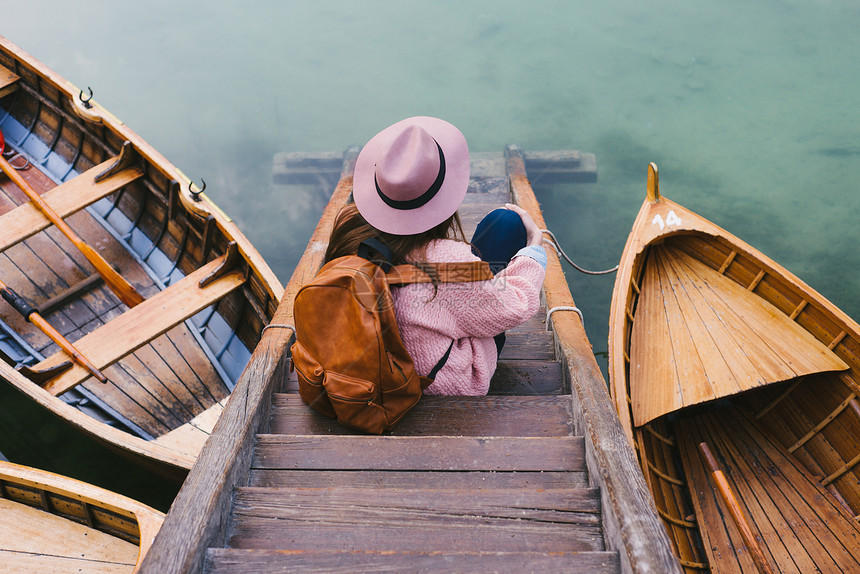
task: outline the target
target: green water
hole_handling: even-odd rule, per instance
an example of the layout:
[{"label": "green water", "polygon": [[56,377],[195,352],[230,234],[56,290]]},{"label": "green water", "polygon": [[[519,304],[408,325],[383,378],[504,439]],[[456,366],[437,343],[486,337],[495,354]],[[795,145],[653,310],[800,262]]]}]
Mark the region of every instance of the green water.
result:
[{"label": "green water", "polygon": [[[580,266],[602,269],[616,264],[644,193],[647,162],[659,163],[662,193],[724,227],[786,266],[856,319],[860,317],[860,227],[855,223],[860,175],[860,65],[860,5],[851,0],[717,1],[448,1],[400,2],[368,1],[169,2],[28,2],[0,11],[0,32],[82,88],[92,86],[96,98],[198,182],[205,178],[208,193],[243,229],[285,284],[301,254],[325,201],[312,189],[272,185],[272,156],[281,151],[338,151],[361,144],[386,125],[411,115],[438,115],[459,126],[475,151],[500,151],[509,142],[534,150],[576,149],[597,154],[599,183],[545,185],[533,174],[548,224]],[[590,278],[571,270],[568,276],[596,353],[604,353],[613,277]],[[57,431],[29,436],[30,450],[0,436],[0,450],[13,460],[60,466],[50,454],[63,433]],[[104,478],[111,487],[163,506],[171,491]],[[20,433],[15,421],[40,419],[38,411],[19,418],[8,416],[12,399],[6,391],[0,395],[7,433]],[[77,446],[80,460],[102,460],[104,453]],[[67,473],[85,473],[79,462],[61,466]]]}]

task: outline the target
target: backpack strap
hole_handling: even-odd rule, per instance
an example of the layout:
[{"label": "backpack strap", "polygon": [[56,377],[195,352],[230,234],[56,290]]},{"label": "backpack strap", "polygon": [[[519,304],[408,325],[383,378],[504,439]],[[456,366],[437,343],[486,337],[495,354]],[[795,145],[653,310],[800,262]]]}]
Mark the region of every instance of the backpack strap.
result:
[{"label": "backpack strap", "polygon": [[387,273],[387,278],[389,285],[396,286],[414,283],[459,283],[491,280],[493,276],[488,263],[483,261],[466,262],[427,263],[422,264],[433,271],[433,275],[418,267],[410,264],[393,266]]},{"label": "backpack strap", "polygon": [[[392,250],[377,238],[369,238],[360,244],[358,250],[357,255],[362,258],[375,263],[381,267],[385,273],[390,272],[393,267],[393,254]],[[371,248],[379,253],[383,259],[382,261],[372,257],[370,253]]]},{"label": "backpack strap", "polygon": [[438,373],[447,361],[449,357],[454,344],[454,340],[452,340],[448,348],[443,356],[437,363],[433,368],[428,375],[428,379],[434,379]]}]

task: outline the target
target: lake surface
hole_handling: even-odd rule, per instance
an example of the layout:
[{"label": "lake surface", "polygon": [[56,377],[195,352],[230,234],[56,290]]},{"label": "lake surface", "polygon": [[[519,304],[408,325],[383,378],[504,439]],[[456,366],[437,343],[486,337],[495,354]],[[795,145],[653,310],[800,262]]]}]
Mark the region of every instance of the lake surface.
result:
[{"label": "lake surface", "polygon": [[[548,223],[570,255],[583,267],[602,270],[616,264],[645,192],[646,166],[652,160],[660,166],[661,193],[724,227],[787,267],[854,318],[860,318],[860,226],[856,222],[860,184],[860,33],[860,4],[849,0],[720,1],[716,2],[609,0],[605,2],[541,1],[403,2],[383,1],[199,2],[172,0],[129,3],[48,1],[20,3],[0,14],[0,32],[81,88],[92,87],[95,99],[144,137],[196,182],[207,181],[206,193],[231,215],[286,284],[326,201],[314,188],[276,185],[272,181],[272,156],[283,151],[338,151],[361,144],[387,125],[411,115],[435,115],[461,128],[473,151],[500,151],[510,142],[529,150],[577,149],[597,155],[598,183],[542,185],[540,174],[531,174]],[[123,461],[65,432],[62,425],[23,405],[9,388],[0,390],[0,450],[14,461],[71,473],[166,509],[176,489],[123,465]],[[605,364],[608,311],[614,276],[589,277],[568,268],[568,278],[600,364]]]}]

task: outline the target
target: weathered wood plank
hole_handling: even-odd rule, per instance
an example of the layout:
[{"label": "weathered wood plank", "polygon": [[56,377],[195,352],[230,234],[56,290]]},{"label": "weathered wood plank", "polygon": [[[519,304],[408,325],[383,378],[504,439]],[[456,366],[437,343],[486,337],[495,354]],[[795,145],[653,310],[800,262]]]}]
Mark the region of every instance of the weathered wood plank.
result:
[{"label": "weathered wood plank", "polygon": [[520,325],[506,332],[508,337],[514,334],[542,334],[548,332],[546,322],[546,308],[541,307],[536,314]]},{"label": "weathered wood plank", "polygon": [[184,368],[186,364],[194,374],[182,375],[183,381],[192,388],[198,397],[204,396],[202,389],[190,381],[191,377],[199,379],[201,386],[206,388],[206,392],[212,397],[213,401],[218,401],[229,395],[230,392],[225,383],[215,370],[211,362],[193,336],[188,326],[181,323],[152,342],[153,346],[161,352],[162,344],[166,347],[165,351],[169,354],[169,346],[167,340],[180,354],[185,361],[178,367],[184,374]]},{"label": "weathered wood plank", "polygon": [[240,514],[264,516],[255,512],[259,509],[271,516],[281,512],[292,517],[295,512],[314,507],[321,510],[325,508],[333,514],[350,514],[337,509],[372,507],[385,508],[395,511],[424,511],[441,515],[485,516],[489,518],[506,518],[555,523],[598,525],[600,508],[599,489],[593,488],[571,489],[430,489],[385,487],[360,487],[276,488],[241,487],[234,490],[234,506]]},{"label": "weathered wood plank", "polygon": [[[547,395],[560,395],[566,392],[564,377],[561,363],[557,361],[535,360],[515,360],[502,360],[497,363],[497,367],[491,380],[489,390],[489,395],[515,395],[524,396]],[[298,392],[298,385],[296,376],[293,372],[288,380],[284,381],[284,392]]]},{"label": "weathered wood plank", "polygon": [[320,540],[339,550],[426,551],[468,551],[477,548],[488,551],[541,551],[604,550],[597,512],[599,508],[597,491],[593,489],[562,491],[459,491],[399,489],[272,489],[241,488],[235,494],[229,544],[234,548],[301,549],[318,549]]},{"label": "weathered wood plank", "polygon": [[292,571],[308,574],[325,573],[342,570],[347,563],[352,573],[406,572],[556,572],[592,574],[616,574],[619,568],[618,554],[614,552],[560,552],[556,553],[528,552],[379,552],[358,551],[352,552],[324,551],[209,549],[206,558],[206,573],[211,574],[270,574]]},{"label": "weathered wood plank", "polygon": [[580,488],[588,486],[588,476],[586,470],[561,472],[553,471],[525,472],[521,471],[504,472],[494,471],[454,471],[436,472],[414,471],[329,471],[270,469],[252,469],[248,485],[262,487],[280,487],[309,488],[325,486],[366,486],[400,488],[446,488],[473,489],[506,488],[510,489],[529,488],[555,489],[560,488]]},{"label": "weathered wood plank", "polygon": [[521,360],[530,360],[555,361],[555,340],[552,333],[544,331],[539,333],[511,333],[506,336],[506,341],[499,358],[500,361]]},{"label": "weathered wood plank", "polygon": [[581,437],[543,438],[500,437],[496,438],[460,437],[324,436],[299,436],[262,434],[257,436],[253,468],[268,468],[334,470],[362,469],[366,470],[489,471],[573,471],[583,469],[583,442]]},{"label": "weathered wood plank", "polygon": [[489,393],[496,395],[535,395],[562,394],[564,390],[564,381],[561,363],[556,361],[532,361],[521,360],[517,361],[500,361],[490,383]]},{"label": "weathered wood plank", "polygon": [[[497,396],[475,397],[455,397],[426,395],[406,416],[390,434],[394,436],[422,435],[479,436],[568,436],[572,434],[572,428],[569,396],[544,396],[522,397]],[[274,398],[269,432],[273,434],[304,434],[308,435],[359,434],[312,410],[295,394],[276,394]]]}]

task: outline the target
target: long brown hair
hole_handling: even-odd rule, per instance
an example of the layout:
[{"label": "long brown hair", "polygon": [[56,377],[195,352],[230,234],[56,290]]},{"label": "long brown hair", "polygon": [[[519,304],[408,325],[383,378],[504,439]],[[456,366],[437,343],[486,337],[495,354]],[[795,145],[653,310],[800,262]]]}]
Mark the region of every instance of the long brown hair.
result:
[{"label": "long brown hair", "polygon": [[[370,225],[358,211],[354,203],[349,203],[337,214],[325,256],[326,263],[338,257],[357,254],[359,245],[367,239],[376,238],[382,241],[393,253],[392,263],[396,265],[407,263],[419,263],[426,259],[422,250],[431,241],[437,239],[453,239],[465,241],[465,237],[459,216],[456,212],[447,220],[425,232],[412,235],[395,235],[383,232]],[[418,256],[407,262],[407,256],[418,250]]]}]

